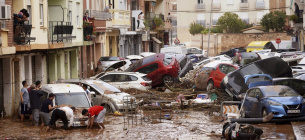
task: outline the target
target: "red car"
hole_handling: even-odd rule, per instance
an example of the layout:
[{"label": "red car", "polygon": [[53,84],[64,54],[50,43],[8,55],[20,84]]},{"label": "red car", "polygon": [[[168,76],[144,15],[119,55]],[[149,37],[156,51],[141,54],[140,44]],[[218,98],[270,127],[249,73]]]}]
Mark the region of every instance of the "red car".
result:
[{"label": "red car", "polygon": [[161,53],[160,54],[156,54],[139,60],[130,66],[126,71],[129,72],[138,72],[142,73],[147,74],[147,77],[152,80],[152,86],[156,86],[165,83],[169,82],[173,82],[176,77],[178,76],[179,66],[179,62],[172,56],[167,54]]},{"label": "red car", "polygon": [[233,65],[224,63],[219,63],[221,64],[217,64],[216,67],[214,67],[210,73],[210,76],[207,83],[207,91],[208,91],[215,88],[220,88],[220,84],[223,79],[226,75],[227,74],[238,69],[238,67]]}]

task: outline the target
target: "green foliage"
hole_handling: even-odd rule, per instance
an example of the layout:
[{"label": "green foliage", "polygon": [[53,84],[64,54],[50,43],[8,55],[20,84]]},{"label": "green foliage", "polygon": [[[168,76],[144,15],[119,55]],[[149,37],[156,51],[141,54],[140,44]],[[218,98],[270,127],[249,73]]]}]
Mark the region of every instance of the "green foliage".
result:
[{"label": "green foliage", "polygon": [[286,17],[286,12],[282,11],[275,11],[264,15],[262,19],[261,18],[261,23],[260,23],[264,28],[266,32],[269,32],[270,29],[274,31],[279,32],[283,31],[283,27],[285,26],[285,20],[287,16]]},{"label": "green foliage", "polygon": [[217,24],[216,23],[218,30],[222,31],[226,31],[226,33],[239,33],[244,29],[245,25],[245,23],[241,20],[237,14],[229,12],[225,12],[227,13],[223,13],[225,14],[219,18]]},{"label": "green foliage", "polygon": [[[211,28],[210,31],[212,33],[222,33],[219,29],[215,28]],[[205,34],[209,33],[209,29],[207,28],[203,30],[200,32],[203,34]]]},{"label": "green foliage", "polygon": [[190,34],[194,35],[197,34],[198,34],[205,30],[205,28],[201,25],[194,22],[190,24],[190,29],[189,30]]},{"label": "green foliage", "polygon": [[253,22],[252,24],[245,23],[245,25],[244,29],[246,29],[254,26]]},{"label": "green foliage", "polygon": [[296,15],[292,15],[288,18],[292,21],[297,22],[298,20],[298,16]]},{"label": "green foliage", "polygon": [[163,21],[162,18],[158,17],[156,17],[155,15],[154,20],[154,22],[157,28],[161,26],[162,25],[163,27],[164,23]]}]

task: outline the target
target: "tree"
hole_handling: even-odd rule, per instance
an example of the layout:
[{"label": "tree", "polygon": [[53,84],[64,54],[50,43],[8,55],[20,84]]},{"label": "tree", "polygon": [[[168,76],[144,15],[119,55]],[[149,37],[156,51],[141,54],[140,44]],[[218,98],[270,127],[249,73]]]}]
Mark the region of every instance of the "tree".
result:
[{"label": "tree", "polygon": [[287,16],[286,17],[286,12],[282,11],[273,11],[275,12],[271,12],[267,14],[265,14],[261,20],[260,24],[263,26],[266,32],[269,32],[270,29],[274,31],[279,32],[283,31],[283,27],[285,26],[285,20]]},{"label": "tree", "polygon": [[194,35],[197,34],[201,33],[201,30],[202,32],[205,28],[201,25],[194,22],[190,24],[190,29],[189,30],[190,34]]},{"label": "tree", "polygon": [[217,24],[216,24],[218,29],[222,31],[224,30],[228,33],[238,33],[242,31],[240,30],[243,30],[245,26],[245,23],[241,20],[237,14],[229,12],[225,12],[227,13],[223,13],[225,14],[219,18]]}]

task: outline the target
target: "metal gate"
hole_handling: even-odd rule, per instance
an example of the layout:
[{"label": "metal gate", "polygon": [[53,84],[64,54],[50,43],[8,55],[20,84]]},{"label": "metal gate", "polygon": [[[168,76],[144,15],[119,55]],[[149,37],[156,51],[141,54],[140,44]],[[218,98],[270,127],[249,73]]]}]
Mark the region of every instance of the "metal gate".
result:
[{"label": "metal gate", "polygon": [[4,90],[3,75],[3,60],[4,59],[0,58],[0,114],[1,116],[5,114],[1,114],[4,113]]}]

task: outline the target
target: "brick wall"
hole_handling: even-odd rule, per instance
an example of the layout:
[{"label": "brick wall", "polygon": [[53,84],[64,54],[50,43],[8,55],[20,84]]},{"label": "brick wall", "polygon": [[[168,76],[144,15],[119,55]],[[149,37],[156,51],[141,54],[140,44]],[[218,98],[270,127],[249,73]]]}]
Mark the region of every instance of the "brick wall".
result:
[{"label": "brick wall", "polygon": [[[9,30],[8,33],[8,46],[13,46],[13,18],[11,18],[11,20],[6,21],[7,29]],[[11,0],[5,0],[5,2],[7,5],[11,5],[12,8],[13,6],[13,1]],[[11,7],[11,14],[13,14],[13,10]]]},{"label": "brick wall", "polygon": [[[246,47],[247,45],[253,41],[271,41],[277,39],[275,38],[279,38],[282,40],[291,40],[291,36],[287,36],[287,34],[285,33],[269,33],[245,34],[242,33],[238,34],[211,34],[210,39],[209,50],[209,54],[210,56],[214,56],[223,51],[227,50],[231,48],[240,47]],[[198,34],[199,35],[192,36],[191,39],[191,47],[196,47],[205,50],[209,49],[208,48],[208,34],[204,35]],[[203,48],[202,46],[203,43]]]}]

